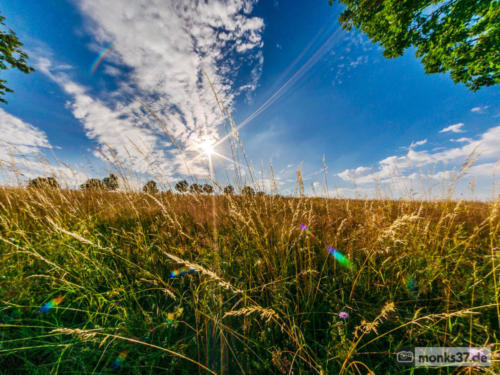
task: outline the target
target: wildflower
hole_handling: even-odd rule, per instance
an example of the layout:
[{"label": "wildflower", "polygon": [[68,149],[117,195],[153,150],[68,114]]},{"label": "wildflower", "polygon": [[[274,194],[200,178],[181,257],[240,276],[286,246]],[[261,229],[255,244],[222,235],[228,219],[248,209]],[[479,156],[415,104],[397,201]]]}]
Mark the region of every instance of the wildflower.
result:
[{"label": "wildflower", "polygon": [[347,312],[341,311],[340,313],[339,311],[339,315],[338,313],[340,319],[344,319],[344,320],[349,318],[349,314]]},{"label": "wildflower", "polygon": [[166,320],[168,324],[172,324],[174,322],[175,318],[175,314],[170,312],[171,313],[167,313],[167,317]]}]

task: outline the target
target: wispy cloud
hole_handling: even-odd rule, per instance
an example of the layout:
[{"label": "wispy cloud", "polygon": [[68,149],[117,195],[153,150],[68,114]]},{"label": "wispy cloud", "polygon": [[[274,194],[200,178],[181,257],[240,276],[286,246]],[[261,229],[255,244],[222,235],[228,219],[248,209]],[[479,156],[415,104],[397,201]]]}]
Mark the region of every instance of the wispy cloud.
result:
[{"label": "wispy cloud", "polygon": [[455,133],[459,133],[463,132],[462,127],[465,125],[462,123],[457,123],[444,128],[438,132],[441,133],[450,132]]},{"label": "wispy cloud", "polygon": [[420,141],[414,142],[412,142],[410,146],[410,148],[412,148],[424,145],[427,143],[427,139],[425,139]]},{"label": "wispy cloud", "polygon": [[421,176],[438,180],[445,177],[442,173],[452,174],[452,169],[437,173],[433,172],[427,173],[421,169],[425,167],[435,167],[440,163],[449,167],[460,166],[470,156],[475,154],[476,164],[466,172],[471,176],[493,176],[493,170],[487,167],[495,164],[500,158],[500,148],[496,145],[500,144],[500,125],[489,129],[478,137],[475,141],[467,139],[467,144],[460,147],[454,147],[434,152],[428,150],[416,151],[410,146],[407,155],[397,155],[389,156],[379,161],[377,166],[373,168],[362,166],[352,169],[347,169],[337,174],[342,180],[359,184],[392,184],[396,181],[403,182],[415,181]]},{"label": "wispy cloud", "polygon": [[[147,173],[154,169],[164,177],[182,174],[206,175],[206,169],[195,163],[187,168],[184,159],[185,155],[176,148],[165,134],[165,127],[182,149],[193,149],[192,144],[207,136],[218,138],[223,119],[205,75],[210,78],[221,102],[230,110],[237,95],[255,89],[261,73],[263,61],[261,36],[264,26],[262,18],[250,16],[255,0],[221,0],[206,2],[126,0],[81,0],[76,3],[86,20],[88,30],[102,47],[113,42],[112,58],[114,67],[108,66],[101,72],[114,76],[118,76],[120,64],[125,67],[123,81],[118,91],[105,97],[95,98],[88,89],[57,69],[57,64],[46,59],[40,60],[39,69],[60,85],[72,99],[70,107],[75,117],[81,121],[88,137],[100,145],[99,155],[107,151],[122,162],[135,172]],[[139,97],[157,113],[164,125],[158,123],[133,100],[133,96]],[[240,71],[249,71],[248,76],[242,76]]]},{"label": "wispy cloud", "polygon": [[484,113],[489,107],[490,106],[487,105],[483,106],[473,107],[471,110],[471,112],[476,113]]},{"label": "wispy cloud", "polygon": [[451,139],[451,141],[461,143],[470,143],[474,141],[470,138],[466,137],[460,137],[462,138],[455,139]]},{"label": "wispy cloud", "polygon": [[52,148],[45,133],[31,124],[27,123],[16,117],[6,112],[0,108],[0,134],[2,135],[0,139],[0,160],[4,161],[9,160],[13,152],[20,155],[32,155],[37,154],[45,149],[49,149]]},{"label": "wispy cloud", "polygon": [[349,78],[351,73],[359,66],[367,64],[369,62],[375,63],[375,61],[371,61],[369,57],[371,52],[376,48],[370,42],[363,34],[354,32],[345,32],[342,44],[330,52],[330,57],[332,66],[330,70],[335,71],[335,76],[332,85],[340,85],[344,82],[345,78]]},{"label": "wispy cloud", "polygon": [[0,108],[0,134],[2,135],[0,139],[0,171],[5,175],[3,183],[11,183],[17,177],[22,176],[29,178],[40,176],[52,175],[58,177],[62,183],[67,184],[77,183],[82,181],[83,175],[75,171],[69,167],[60,163],[49,162],[46,152],[53,148],[44,132],[36,127],[7,112]]}]

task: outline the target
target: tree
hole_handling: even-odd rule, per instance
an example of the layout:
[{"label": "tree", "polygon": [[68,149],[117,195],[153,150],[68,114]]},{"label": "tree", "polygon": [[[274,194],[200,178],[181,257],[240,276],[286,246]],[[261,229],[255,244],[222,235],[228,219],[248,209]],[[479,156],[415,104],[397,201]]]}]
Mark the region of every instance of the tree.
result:
[{"label": "tree", "polygon": [[[354,27],[366,33],[372,41],[384,47],[383,55],[388,58],[401,57],[405,50],[412,46],[416,49],[416,56],[421,59],[427,73],[442,73],[449,71],[454,83],[462,82],[474,92],[484,86],[489,86],[500,83],[500,7],[497,0],[349,0],[338,0],[347,7],[338,18],[343,29],[350,30]],[[330,6],[334,0],[330,0]]]},{"label": "tree", "polygon": [[204,184],[203,187],[203,192],[209,194],[213,193],[214,192],[214,188],[209,184]]},{"label": "tree", "polygon": [[155,181],[151,180],[144,185],[143,190],[144,193],[153,194],[158,194],[159,190]]},{"label": "tree", "polygon": [[42,188],[40,189],[50,188],[59,189],[60,187],[57,181],[54,177],[37,177],[29,181],[28,186],[30,188]]},{"label": "tree", "polygon": [[241,192],[243,194],[241,195],[251,196],[255,195],[255,192],[253,188],[249,186],[244,186]]},{"label": "tree", "polygon": [[224,193],[230,195],[234,194],[234,187],[231,185],[229,185],[224,188]]},{"label": "tree", "polygon": [[[4,17],[0,15],[0,70],[10,69],[7,64],[12,68],[20,70],[22,72],[27,74],[35,70],[27,64],[28,55],[20,48],[24,45],[19,40],[12,29],[5,30],[6,26]],[[0,102],[7,103],[7,101],[2,97],[8,92],[12,92],[14,91],[6,86],[7,81],[0,78]]]},{"label": "tree", "polygon": [[182,180],[175,185],[175,189],[180,192],[183,193],[187,191],[189,185],[188,184],[186,180]]},{"label": "tree", "polygon": [[103,182],[99,179],[95,178],[90,178],[92,179],[88,179],[84,184],[80,185],[81,190],[87,191],[90,190],[101,190],[105,187],[104,186]]},{"label": "tree", "polygon": [[198,194],[203,192],[203,186],[199,184],[195,183],[189,187],[190,192],[194,194]]},{"label": "tree", "polygon": [[118,177],[114,174],[110,174],[108,177],[104,178],[102,182],[105,189],[111,191],[117,190],[119,186],[118,181]]}]

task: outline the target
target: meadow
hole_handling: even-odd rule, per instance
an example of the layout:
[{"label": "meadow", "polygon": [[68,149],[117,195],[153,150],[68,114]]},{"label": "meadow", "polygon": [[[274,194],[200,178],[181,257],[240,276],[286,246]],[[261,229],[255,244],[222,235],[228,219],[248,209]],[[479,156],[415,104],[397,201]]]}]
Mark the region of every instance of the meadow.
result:
[{"label": "meadow", "polygon": [[498,362],[489,367],[410,368],[396,364],[395,354],[401,347],[426,346],[488,347],[498,353],[500,306],[500,256],[494,248],[500,247],[500,199],[491,202],[333,199],[268,195],[259,196],[83,191],[48,189],[0,188],[0,374],[408,374],[433,373],[446,374],[499,373]]}]

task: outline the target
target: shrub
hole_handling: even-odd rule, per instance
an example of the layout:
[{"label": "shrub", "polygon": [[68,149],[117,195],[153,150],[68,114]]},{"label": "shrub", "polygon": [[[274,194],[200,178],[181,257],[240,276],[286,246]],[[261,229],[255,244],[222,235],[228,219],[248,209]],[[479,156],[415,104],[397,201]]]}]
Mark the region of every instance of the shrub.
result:
[{"label": "shrub", "polygon": [[187,191],[189,186],[186,180],[182,180],[175,185],[175,189],[180,192],[183,193]]},{"label": "shrub", "polygon": [[255,192],[253,188],[249,186],[244,186],[242,190],[241,191],[242,195],[252,196],[255,195]]},{"label": "shrub", "polygon": [[54,177],[37,177],[29,181],[28,186],[28,187],[35,188],[52,188],[59,189],[60,187],[57,181]]},{"label": "shrub", "polygon": [[203,192],[209,194],[210,194],[214,192],[214,188],[210,185],[208,184],[204,184],[203,187]]},{"label": "shrub", "polygon": [[101,190],[105,187],[104,186],[103,182],[99,179],[95,178],[90,178],[92,179],[88,179],[84,184],[80,185],[80,189],[85,191],[86,190]]},{"label": "shrub", "polygon": [[108,177],[104,178],[102,182],[105,189],[111,191],[117,190],[119,186],[118,181],[118,177],[114,174],[110,174]]},{"label": "shrub", "polygon": [[158,187],[157,189],[157,184],[155,181],[151,180],[145,184],[143,188],[143,192],[150,194],[157,194],[159,191]]},{"label": "shrub", "polygon": [[234,194],[234,187],[231,185],[229,185],[224,188],[224,193],[230,195]]},{"label": "shrub", "polygon": [[198,193],[198,194],[203,192],[203,186],[199,184],[195,183],[196,184],[192,184],[189,189],[191,193]]}]

